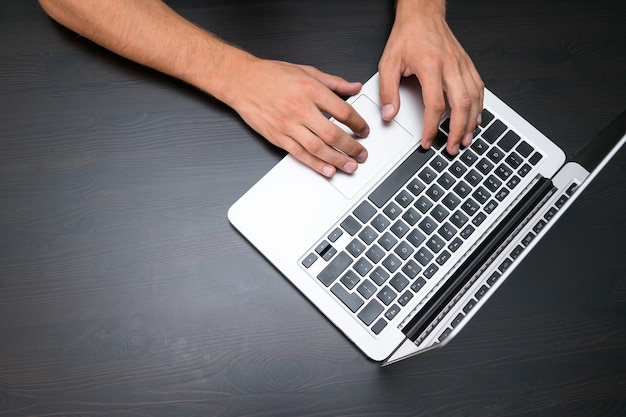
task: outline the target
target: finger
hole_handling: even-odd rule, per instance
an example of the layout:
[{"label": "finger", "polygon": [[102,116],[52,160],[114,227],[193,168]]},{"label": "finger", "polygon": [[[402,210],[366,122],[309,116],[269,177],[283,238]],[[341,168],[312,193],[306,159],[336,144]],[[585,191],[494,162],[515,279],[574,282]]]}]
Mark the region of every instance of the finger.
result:
[{"label": "finger", "polygon": [[[344,167],[348,160],[354,160],[358,162],[364,162],[368,157],[367,151],[361,143],[355,139],[336,124],[330,121],[320,114],[320,117],[313,121],[308,127],[316,139],[322,143],[317,143],[317,141],[312,141],[305,147],[313,154],[321,159],[330,163],[347,172],[353,172],[352,166]],[[361,121],[365,123],[358,113],[354,112]]]},{"label": "finger", "polygon": [[401,76],[400,72],[392,69],[387,65],[381,64],[379,71],[380,95],[382,106],[382,116],[385,121],[391,121],[398,113],[400,104],[399,87]]},{"label": "finger", "polygon": [[[326,143],[335,148],[354,158],[359,162],[364,162],[367,157],[367,153],[364,147],[351,136],[338,126],[324,117],[320,114],[320,116],[315,118],[311,124],[306,126]],[[327,113],[350,129],[359,137],[368,137],[370,130],[368,124],[350,105],[336,96],[333,95],[326,98],[319,106],[320,110]]]},{"label": "finger", "polygon": [[425,79],[422,83],[422,94],[424,102],[424,124],[421,145],[424,149],[430,148],[435,137],[443,114],[446,108],[446,104],[442,84],[440,78],[436,77],[431,79]]},{"label": "finger", "polygon": [[336,171],[336,167],[316,157],[310,153],[299,143],[293,138],[289,137],[284,140],[281,146],[290,154],[298,160],[315,171],[324,176],[329,178],[335,175]]},{"label": "finger", "polygon": [[473,65],[470,64],[470,68],[463,72],[463,76],[467,93],[471,103],[467,118],[465,129],[465,132],[462,138],[461,144],[466,147],[471,145],[477,125],[480,123],[479,119],[482,111],[484,94],[484,85]]},{"label": "finger", "polygon": [[326,73],[312,66],[300,66],[306,73],[315,78],[328,88],[338,94],[344,96],[349,96],[357,94],[362,89],[362,84],[358,82],[350,82],[341,77]]},{"label": "finger", "polygon": [[[347,173],[354,173],[357,169],[359,164],[355,160],[325,141],[316,134],[308,129],[302,127],[292,139],[295,144],[290,143],[288,151],[297,158],[325,176],[332,176],[336,167]],[[340,130],[342,130],[327,120],[326,123]],[[357,142],[348,136],[344,131],[340,131],[353,142]],[[328,169],[330,165],[333,169]],[[356,143],[357,146],[362,146]]]}]

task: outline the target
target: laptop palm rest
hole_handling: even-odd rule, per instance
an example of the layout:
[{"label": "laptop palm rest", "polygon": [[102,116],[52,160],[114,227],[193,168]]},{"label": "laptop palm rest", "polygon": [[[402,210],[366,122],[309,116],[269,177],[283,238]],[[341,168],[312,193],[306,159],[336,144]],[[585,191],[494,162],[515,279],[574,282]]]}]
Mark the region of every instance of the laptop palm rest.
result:
[{"label": "laptop palm rest", "polygon": [[[356,172],[352,174],[347,174],[338,170],[335,176],[328,180],[341,194],[350,199],[357,195],[362,189],[380,174],[387,171],[386,168],[393,164],[401,154],[406,153],[407,145],[417,143],[416,139],[403,127],[396,121],[386,122],[381,118],[381,108],[365,95],[359,95],[352,104],[353,108],[368,122],[370,129],[369,137],[359,140],[368,151],[368,158],[365,162],[360,164]],[[343,125],[337,124],[349,133],[349,129]]]}]

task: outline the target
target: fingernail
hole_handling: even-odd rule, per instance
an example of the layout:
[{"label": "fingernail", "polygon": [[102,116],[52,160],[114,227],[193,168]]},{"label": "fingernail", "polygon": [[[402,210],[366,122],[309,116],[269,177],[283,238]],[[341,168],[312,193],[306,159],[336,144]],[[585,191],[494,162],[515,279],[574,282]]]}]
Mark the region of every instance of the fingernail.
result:
[{"label": "fingernail", "polygon": [[388,121],[392,119],[394,114],[395,108],[393,104],[385,104],[382,108],[382,116],[384,120]]},{"label": "fingernail", "polygon": [[368,127],[361,131],[362,132],[357,133],[357,136],[361,138],[367,138],[365,137],[369,136],[370,131],[369,127]]},{"label": "fingernail", "polygon": [[482,122],[482,113],[479,113],[477,117],[477,123],[479,126]]},{"label": "fingernail", "polygon": [[359,163],[365,162],[368,156],[368,154],[366,150],[363,150],[356,158]]},{"label": "fingernail", "polygon": [[463,146],[467,147],[471,145],[473,138],[473,132],[471,132],[466,134],[462,141],[463,145]]},{"label": "fingernail", "polygon": [[457,143],[458,144],[454,144],[452,148],[452,155],[455,155],[459,153],[460,149],[460,145]]},{"label": "fingernail", "polygon": [[335,171],[334,167],[333,167],[329,165],[325,165],[322,169],[322,174],[327,177],[331,177],[334,175]]},{"label": "fingernail", "polygon": [[350,161],[346,163],[343,168],[345,172],[350,173],[351,173],[355,172],[358,166],[356,162],[354,161]]}]

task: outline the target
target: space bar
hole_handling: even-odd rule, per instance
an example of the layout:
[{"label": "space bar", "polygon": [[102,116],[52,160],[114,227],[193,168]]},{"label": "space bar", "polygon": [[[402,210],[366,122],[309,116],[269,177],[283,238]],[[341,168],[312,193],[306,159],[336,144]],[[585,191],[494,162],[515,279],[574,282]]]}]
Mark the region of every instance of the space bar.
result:
[{"label": "space bar", "polygon": [[369,200],[380,208],[426,163],[434,153],[433,149],[425,150],[420,146],[369,195]]}]

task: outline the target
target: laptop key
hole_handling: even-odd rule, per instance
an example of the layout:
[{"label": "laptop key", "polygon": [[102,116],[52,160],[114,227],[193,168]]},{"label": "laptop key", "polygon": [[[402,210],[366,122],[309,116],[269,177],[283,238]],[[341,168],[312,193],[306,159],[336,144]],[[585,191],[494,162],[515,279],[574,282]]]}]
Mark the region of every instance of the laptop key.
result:
[{"label": "laptop key", "polygon": [[375,299],[373,299],[362,309],[358,315],[359,319],[367,326],[371,325],[374,321],[384,310],[383,306]]},{"label": "laptop key", "polygon": [[377,335],[381,333],[384,328],[386,327],[387,323],[383,318],[380,318],[372,328],[371,328],[373,333]]},{"label": "laptop key", "polygon": [[399,189],[405,185],[408,180],[414,176],[417,172],[431,157],[434,153],[434,150],[430,149],[426,151],[421,147],[417,149],[395,170],[369,195],[369,200],[380,209]]},{"label": "laptop key", "polygon": [[331,292],[354,313],[365,303],[358,295],[353,293],[349,293],[343,286],[338,283],[331,288]]},{"label": "laptop key", "polygon": [[376,215],[376,210],[369,202],[365,200],[352,212],[362,223],[366,223],[372,218],[375,213]]},{"label": "laptop key", "polygon": [[353,236],[359,231],[361,227],[361,223],[353,217],[349,216],[341,223],[341,227],[352,236]]},{"label": "laptop key", "polygon": [[352,258],[346,252],[342,251],[321,271],[317,278],[327,287],[335,281],[348,267],[352,262]]}]

